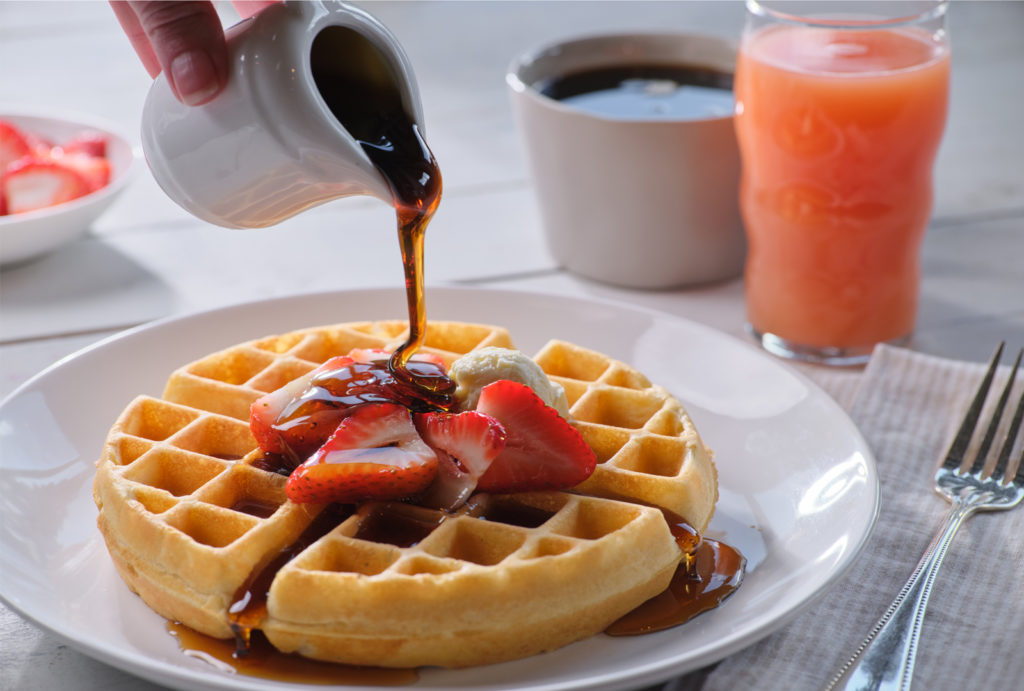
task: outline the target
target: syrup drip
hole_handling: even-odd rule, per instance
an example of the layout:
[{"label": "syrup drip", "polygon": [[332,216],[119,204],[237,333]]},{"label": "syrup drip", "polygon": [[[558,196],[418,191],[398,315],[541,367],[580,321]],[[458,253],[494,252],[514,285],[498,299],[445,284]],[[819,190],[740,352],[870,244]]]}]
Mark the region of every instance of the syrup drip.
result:
[{"label": "syrup drip", "polygon": [[354,666],[313,660],[296,655],[282,653],[273,648],[262,634],[253,635],[248,654],[244,657],[236,657],[234,644],[229,640],[220,640],[200,633],[177,622],[168,621],[166,627],[186,655],[203,660],[225,671],[266,679],[297,684],[398,686],[414,684],[419,676],[415,669],[391,669]]},{"label": "syrup drip", "polygon": [[436,511],[420,509],[414,506],[394,503],[373,503],[364,505],[359,509],[360,521],[359,527],[353,537],[363,540],[392,545],[402,548],[412,547],[424,539],[446,519],[446,514]]},{"label": "syrup drip", "polygon": [[319,514],[292,544],[282,550],[264,566],[255,570],[234,595],[232,603],[228,610],[229,624],[235,635],[235,658],[245,658],[252,648],[252,633],[261,626],[267,614],[267,598],[270,587],[278,571],[293,558],[333,529],[348,515],[348,509],[339,505],[330,505]]},{"label": "syrup drip", "polygon": [[734,548],[710,538],[702,538],[679,517],[664,511],[671,532],[685,555],[667,589],[644,603],[609,626],[604,632],[613,636],[637,635],[659,631],[680,625],[706,611],[716,608],[727,597],[737,590],[742,582],[746,559]]},{"label": "syrup drip", "polygon": [[252,459],[248,464],[258,469],[288,477],[294,469],[295,465],[294,461],[285,455],[271,452],[262,452],[262,454]]},{"label": "syrup drip", "polygon": [[[472,498],[467,505],[469,515],[485,520],[528,528],[537,528],[553,516],[553,512],[539,508],[523,505],[490,501],[482,506],[478,505],[479,498]],[[493,499],[489,495],[486,499]]]},{"label": "syrup drip", "polygon": [[230,507],[232,510],[248,514],[263,519],[268,518],[275,513],[280,504],[271,502],[267,502],[247,497],[237,501]]}]

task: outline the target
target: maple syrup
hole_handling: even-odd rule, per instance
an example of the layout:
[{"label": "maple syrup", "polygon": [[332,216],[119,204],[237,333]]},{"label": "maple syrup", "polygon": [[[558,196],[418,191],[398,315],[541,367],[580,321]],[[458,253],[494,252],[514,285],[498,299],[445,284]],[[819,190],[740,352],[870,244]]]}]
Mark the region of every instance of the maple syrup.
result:
[{"label": "maple syrup", "polygon": [[229,624],[235,635],[235,658],[246,658],[252,650],[253,632],[259,629],[267,614],[267,599],[269,590],[278,571],[292,559],[341,523],[351,512],[350,507],[333,504],[323,510],[307,527],[295,541],[280,551],[269,563],[255,570],[236,592],[228,609]]},{"label": "maple syrup", "polygon": [[419,674],[415,669],[365,667],[318,661],[292,654],[282,653],[274,648],[261,633],[257,632],[252,636],[248,654],[243,657],[236,656],[233,641],[214,638],[198,632],[177,622],[167,621],[166,630],[176,639],[181,650],[187,655],[204,661],[226,672],[296,684],[327,685],[358,685],[391,686],[411,685],[418,680]]},{"label": "maple syrup", "polygon": [[492,495],[478,496],[469,498],[465,506],[466,514],[480,519],[533,529],[540,526],[553,516],[555,512],[514,502],[505,502]]},{"label": "maple syrup", "polygon": [[[442,367],[432,362],[411,361],[403,367],[410,375],[402,377],[387,358],[369,363],[355,362],[321,372],[311,379],[305,391],[286,405],[271,426],[281,437],[293,458],[278,458],[291,468],[315,452],[337,428],[341,421],[361,405],[376,403],[393,403],[401,405],[416,413],[448,409],[453,403],[452,393],[454,386]],[[423,382],[429,382],[432,388],[423,388]]]},{"label": "maple syrup", "polygon": [[428,392],[451,392],[451,382],[445,378],[424,375],[408,368],[409,358],[423,344],[426,328],[423,279],[423,248],[425,231],[440,202],[443,184],[438,166],[417,125],[408,113],[396,85],[396,77],[377,49],[356,32],[345,27],[328,27],[318,34],[311,47],[311,67],[316,86],[331,112],[355,139],[389,185],[396,211],[409,317],[409,336],[393,354],[388,364],[396,379],[413,383]]},{"label": "maple syrup", "polygon": [[680,517],[663,510],[670,529],[684,555],[667,589],[644,603],[609,626],[605,631],[608,635],[617,636],[635,635],[656,632],[683,624],[696,616],[719,606],[721,602],[739,588],[745,571],[745,558],[735,549],[723,543],[700,535]]},{"label": "maple syrup", "polygon": [[294,469],[295,465],[294,460],[287,455],[271,452],[261,451],[260,455],[253,458],[248,462],[251,466],[264,471],[288,477]]},{"label": "maple syrup", "polygon": [[258,518],[264,519],[268,518],[276,512],[280,504],[271,502],[261,501],[257,499],[247,497],[243,497],[237,501],[229,508],[235,511],[248,514]]},{"label": "maple syrup", "polygon": [[447,515],[441,512],[398,503],[373,503],[363,505],[359,510],[360,519],[359,527],[353,537],[364,540],[393,545],[402,548],[412,547],[424,539],[446,519]]},{"label": "maple syrup", "polygon": [[[376,502],[355,506],[333,504],[324,509],[302,534],[266,565],[256,570],[237,592],[228,613],[235,642],[219,640],[197,632],[177,622],[168,622],[167,628],[187,655],[203,659],[229,672],[294,683],[327,684],[406,685],[419,680],[416,669],[374,668],[322,662],[279,652],[270,645],[259,629],[267,613],[267,595],[274,578],[283,566],[354,513],[359,517],[359,525],[352,537],[405,548],[416,545],[447,519],[448,514],[399,502]],[[667,589],[610,625],[604,632],[612,636],[638,635],[675,627],[716,606],[740,586],[746,562],[737,550],[717,541],[702,537],[680,517],[663,510],[669,528],[684,556]],[[493,496],[471,498],[464,510],[474,518],[536,528],[553,515],[550,511],[503,501]],[[244,499],[231,508],[265,515],[274,506]]]}]

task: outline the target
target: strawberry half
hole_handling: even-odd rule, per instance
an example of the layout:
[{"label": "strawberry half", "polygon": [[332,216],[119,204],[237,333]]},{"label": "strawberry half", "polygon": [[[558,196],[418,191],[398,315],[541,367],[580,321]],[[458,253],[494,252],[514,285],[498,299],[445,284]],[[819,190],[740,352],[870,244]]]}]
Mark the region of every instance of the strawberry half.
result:
[{"label": "strawberry half", "polygon": [[[397,403],[418,411],[434,410],[444,406],[424,400],[419,391],[397,381],[387,368],[388,352],[357,348],[348,355],[333,358],[305,375],[256,400],[250,408],[250,428],[260,447],[265,451],[284,455],[297,464],[306,459],[327,440],[343,419],[359,406],[372,403]],[[444,376],[444,370],[432,361],[413,356],[414,370],[435,378]]]},{"label": "strawberry half", "polygon": [[61,147],[65,154],[76,153],[81,153],[94,157],[105,158],[107,147],[107,136],[97,131],[83,131],[66,141]]},{"label": "strawberry half", "polygon": [[26,156],[10,164],[3,178],[3,193],[6,198],[7,212],[12,214],[35,210],[76,199],[91,191],[90,183],[79,171],[60,162],[52,157]]},{"label": "strawberry half", "polygon": [[63,154],[54,154],[53,160],[63,165],[78,171],[86,181],[90,191],[95,191],[107,185],[110,179],[111,173],[110,162],[105,158],[82,153],[69,152],[65,150]]},{"label": "strawberry half", "polygon": [[506,445],[478,481],[477,488],[482,491],[498,493],[559,489],[575,486],[590,476],[596,466],[596,455],[576,429],[560,416],[556,410],[547,405],[526,385],[507,380],[500,380],[483,387],[475,410],[497,419],[505,428],[507,435]]},{"label": "strawberry half", "polygon": [[478,481],[506,445],[506,432],[502,424],[492,417],[476,411],[468,411],[456,414],[440,412],[417,414],[415,418],[416,426],[425,442],[437,453],[439,464],[437,477],[421,499],[423,505],[452,510],[463,504],[476,488]]},{"label": "strawberry half", "polygon": [[[342,368],[352,363],[352,358],[345,356],[339,356],[330,359],[306,374],[289,382],[282,387],[257,399],[250,407],[250,429],[258,444],[263,451],[274,453],[287,453],[287,448],[279,431],[273,428],[277,419],[288,405],[303,394],[315,376],[325,371]],[[323,435],[321,442],[334,430],[326,430]]]},{"label": "strawberry half", "polygon": [[436,455],[419,436],[409,411],[398,404],[379,403],[360,406],[344,419],[327,442],[291,474],[286,484],[286,494],[294,503],[354,502],[397,499],[421,492],[431,484],[437,472],[438,463]]},{"label": "strawberry half", "polygon": [[1,178],[8,165],[31,153],[31,144],[27,137],[16,127],[8,121],[0,120],[0,176]]}]

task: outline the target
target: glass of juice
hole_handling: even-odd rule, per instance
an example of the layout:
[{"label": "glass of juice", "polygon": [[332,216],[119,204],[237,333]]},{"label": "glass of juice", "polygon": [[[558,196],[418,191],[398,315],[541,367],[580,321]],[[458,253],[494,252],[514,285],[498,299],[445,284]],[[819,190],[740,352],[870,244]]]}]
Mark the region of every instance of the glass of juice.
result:
[{"label": "glass of juice", "polygon": [[[912,3],[894,2],[769,3],[747,0],[747,20],[735,71],[735,125],[742,161],[740,204],[749,245],[745,273],[748,328],[766,350],[780,356],[833,365],[865,363],[876,343],[906,341],[914,329],[920,283],[919,250],[932,208],[932,168],[946,121],[951,56],[945,26],[947,2]],[[782,11],[793,6],[800,14]]]}]

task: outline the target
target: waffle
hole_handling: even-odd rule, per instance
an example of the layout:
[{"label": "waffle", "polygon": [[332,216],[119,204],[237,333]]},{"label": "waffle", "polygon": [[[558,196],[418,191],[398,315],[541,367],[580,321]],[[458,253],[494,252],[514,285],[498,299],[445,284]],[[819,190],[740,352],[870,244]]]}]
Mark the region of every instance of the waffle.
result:
[{"label": "waffle", "polygon": [[[291,503],[285,495],[286,476],[264,469],[247,421],[252,401],[351,348],[392,348],[405,341],[405,321],[350,323],[295,332],[249,342],[206,357],[172,373],[162,398],[142,396],[130,403],[108,435],[93,485],[100,527],[122,579],[157,613],[214,637],[227,638],[257,627],[277,649],[318,659],[364,665],[462,667],[522,658],[593,635],[666,587],[683,556],[669,530],[661,508],[679,515],[703,532],[717,499],[715,471],[709,455],[681,404],[628,365],[560,340],[550,342],[533,359],[567,391],[571,421],[597,453],[598,465],[593,475],[571,492],[539,492],[475,497],[454,515],[402,503],[370,503],[357,508]],[[514,347],[504,328],[432,321],[423,348],[449,363],[465,352],[484,346]],[[269,593],[240,614],[228,611],[246,593]]]}]

